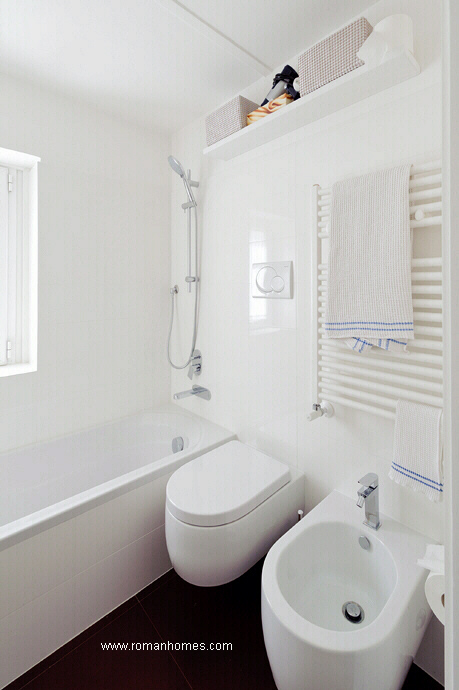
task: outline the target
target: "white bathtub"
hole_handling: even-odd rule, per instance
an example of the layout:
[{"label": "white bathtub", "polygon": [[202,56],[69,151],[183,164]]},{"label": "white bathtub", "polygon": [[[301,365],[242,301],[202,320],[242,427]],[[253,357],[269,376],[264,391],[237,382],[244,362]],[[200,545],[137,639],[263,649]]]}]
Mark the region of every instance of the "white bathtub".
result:
[{"label": "white bathtub", "polygon": [[[171,406],[159,412],[147,412],[59,439],[0,455],[0,688],[4,686],[168,570],[170,566],[164,535],[165,486],[170,475],[185,462],[235,437],[227,430]],[[184,451],[172,454],[172,439],[183,437]]]}]

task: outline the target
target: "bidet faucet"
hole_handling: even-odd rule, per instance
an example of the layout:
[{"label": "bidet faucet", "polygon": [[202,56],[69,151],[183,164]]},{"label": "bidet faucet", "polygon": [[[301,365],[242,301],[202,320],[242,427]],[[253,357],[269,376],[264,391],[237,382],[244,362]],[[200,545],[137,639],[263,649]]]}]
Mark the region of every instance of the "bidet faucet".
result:
[{"label": "bidet faucet", "polygon": [[192,396],[197,396],[207,400],[211,400],[211,394],[209,390],[201,386],[197,385],[193,385],[191,390],[183,391],[184,392],[175,393],[173,397],[176,400],[178,400]]},{"label": "bidet faucet", "polygon": [[364,524],[375,530],[379,529],[381,525],[379,518],[379,482],[378,475],[374,473],[368,473],[358,481],[363,485],[358,491],[358,496],[357,505],[360,509],[365,503],[365,519]]}]

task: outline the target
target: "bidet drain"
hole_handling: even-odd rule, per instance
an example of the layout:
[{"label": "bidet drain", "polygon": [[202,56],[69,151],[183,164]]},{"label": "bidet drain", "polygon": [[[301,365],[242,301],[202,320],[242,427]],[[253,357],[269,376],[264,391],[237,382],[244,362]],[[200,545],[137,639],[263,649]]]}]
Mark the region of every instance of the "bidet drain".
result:
[{"label": "bidet drain", "polygon": [[349,601],[344,604],[343,603],[342,612],[345,618],[349,621],[356,624],[361,623],[364,619],[365,614],[363,609],[360,605],[353,601]]}]

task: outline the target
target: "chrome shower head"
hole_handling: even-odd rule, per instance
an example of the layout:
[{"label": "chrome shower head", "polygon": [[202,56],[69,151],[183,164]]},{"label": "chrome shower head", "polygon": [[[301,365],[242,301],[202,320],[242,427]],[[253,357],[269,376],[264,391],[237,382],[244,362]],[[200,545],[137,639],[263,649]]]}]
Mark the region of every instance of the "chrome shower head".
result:
[{"label": "chrome shower head", "polygon": [[174,156],[170,155],[168,157],[168,161],[171,167],[181,178],[185,177],[185,172],[181,164]]},{"label": "chrome shower head", "polygon": [[195,206],[197,205],[194,195],[192,191],[190,183],[181,164],[173,155],[168,156],[168,161],[171,167],[181,178],[184,184],[185,188],[188,198],[189,202]]}]

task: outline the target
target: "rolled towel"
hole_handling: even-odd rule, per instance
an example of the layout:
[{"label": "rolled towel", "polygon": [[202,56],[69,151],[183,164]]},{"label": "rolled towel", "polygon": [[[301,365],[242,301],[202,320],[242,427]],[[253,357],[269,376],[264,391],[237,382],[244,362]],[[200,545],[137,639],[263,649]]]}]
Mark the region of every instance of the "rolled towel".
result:
[{"label": "rolled towel", "polygon": [[437,545],[429,544],[426,548],[426,552],[423,558],[417,560],[418,565],[430,571],[425,584],[425,591],[427,600],[433,612],[441,622],[445,624],[445,550],[443,545]]},{"label": "rolled towel", "polygon": [[407,401],[399,400],[396,407],[393,459],[388,476],[399,484],[421,492],[425,493],[429,499],[436,502],[443,499],[442,444],[441,424],[442,409]]}]

